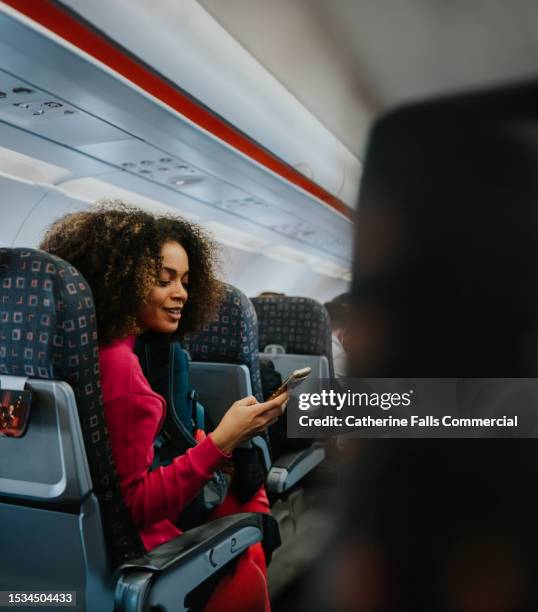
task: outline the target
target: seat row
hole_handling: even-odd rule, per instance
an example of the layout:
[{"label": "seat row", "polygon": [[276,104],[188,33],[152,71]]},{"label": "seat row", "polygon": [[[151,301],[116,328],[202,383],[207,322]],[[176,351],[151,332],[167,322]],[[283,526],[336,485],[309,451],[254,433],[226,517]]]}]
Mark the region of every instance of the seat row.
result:
[{"label": "seat row", "polygon": [[[201,525],[146,553],[123,501],[111,455],[100,392],[96,324],[91,290],[74,267],[42,251],[0,248],[0,283],[2,288],[0,346],[0,388],[14,391],[29,390],[33,395],[28,430],[21,438],[0,437],[0,523],[10,528],[3,530],[0,590],[39,590],[76,591],[80,610],[141,610],[153,605],[165,610],[189,609],[189,593],[256,541],[263,542],[269,559],[274,545],[275,524],[270,517],[258,514],[239,514]],[[203,402],[214,416],[232,401],[250,393],[262,400],[258,351],[257,310],[262,343],[281,344],[289,351],[303,351],[309,340],[322,372],[331,373],[330,330],[324,309],[312,300],[300,298],[258,298],[251,303],[239,290],[227,285],[225,299],[217,318],[196,336],[187,338],[185,345],[192,357],[191,376]],[[324,450],[313,447],[273,460],[264,439],[254,441],[263,451],[268,474],[266,487],[276,495],[284,493],[323,460]],[[293,368],[281,354],[276,361],[284,377]]]}]

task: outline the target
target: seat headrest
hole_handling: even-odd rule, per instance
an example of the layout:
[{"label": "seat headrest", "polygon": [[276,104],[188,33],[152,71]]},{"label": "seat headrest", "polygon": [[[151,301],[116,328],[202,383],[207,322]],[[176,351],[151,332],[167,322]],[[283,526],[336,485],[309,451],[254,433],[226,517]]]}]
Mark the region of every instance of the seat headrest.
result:
[{"label": "seat headrest", "polygon": [[[2,296],[0,307],[0,321],[2,328],[0,339],[0,373],[16,376],[25,376],[43,379],[60,378],[89,378],[98,374],[94,361],[86,358],[80,348],[88,346],[93,357],[97,358],[97,336],[92,296],[89,287],[77,270],[57,257],[41,251],[20,249],[0,249],[0,281]],[[88,394],[95,392],[93,388],[87,387]],[[80,372],[84,367],[91,369],[87,372]]]},{"label": "seat headrest", "polygon": [[258,328],[260,347],[262,348],[270,344],[277,344],[282,345],[287,353],[296,354],[321,355],[326,356],[329,361],[329,367],[331,378],[333,374],[333,368],[330,319],[326,310],[321,303],[311,298],[287,296],[252,297],[252,303],[256,311],[258,319]]},{"label": "seat headrest", "polygon": [[261,401],[262,397],[261,379],[259,369],[257,315],[248,297],[232,285],[224,284],[224,298],[216,315],[211,322],[205,325],[199,333],[185,335],[183,343],[184,347],[190,354],[193,361],[220,362],[243,364],[247,366],[250,371],[253,394]]}]

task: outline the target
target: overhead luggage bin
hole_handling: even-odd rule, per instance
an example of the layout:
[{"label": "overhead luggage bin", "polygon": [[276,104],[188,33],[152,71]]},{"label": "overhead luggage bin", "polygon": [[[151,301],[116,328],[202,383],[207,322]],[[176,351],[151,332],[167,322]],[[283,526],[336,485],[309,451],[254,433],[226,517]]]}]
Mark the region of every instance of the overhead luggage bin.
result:
[{"label": "overhead luggage bin", "polygon": [[336,196],[296,171],[291,166],[199,103],[178,86],[110,39],[58,4],[50,2],[39,4],[11,0],[0,3],[0,93],[0,136],[3,146],[23,154],[35,156],[67,169],[70,174],[54,183],[67,189],[75,183],[92,178],[170,205],[182,211],[229,225],[263,239],[267,245],[276,244],[299,247],[312,261],[328,260],[345,271],[349,269],[352,247],[351,209]]}]

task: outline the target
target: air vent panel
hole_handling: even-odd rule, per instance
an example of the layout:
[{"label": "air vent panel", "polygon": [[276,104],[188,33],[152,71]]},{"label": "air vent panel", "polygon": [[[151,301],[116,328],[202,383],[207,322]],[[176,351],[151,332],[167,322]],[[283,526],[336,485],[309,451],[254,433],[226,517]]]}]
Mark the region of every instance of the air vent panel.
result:
[{"label": "air vent panel", "polygon": [[51,94],[12,76],[0,70],[0,120],[25,129],[64,145],[75,146],[124,138],[128,138],[127,134],[115,127],[80,110]]}]

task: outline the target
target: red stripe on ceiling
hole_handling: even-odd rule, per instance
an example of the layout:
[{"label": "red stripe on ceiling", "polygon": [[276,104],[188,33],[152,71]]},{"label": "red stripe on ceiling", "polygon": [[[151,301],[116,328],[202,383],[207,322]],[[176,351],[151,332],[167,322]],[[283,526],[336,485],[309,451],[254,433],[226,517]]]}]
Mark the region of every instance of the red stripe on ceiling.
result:
[{"label": "red stripe on ceiling", "polygon": [[350,220],[353,215],[353,210],[340,200],[255,143],[239,131],[197,103],[150,70],[100,33],[94,30],[68,11],[50,0],[3,0],[3,2],[61,37],[109,67],[186,117],[193,122],[272,171],[321,200]]}]

